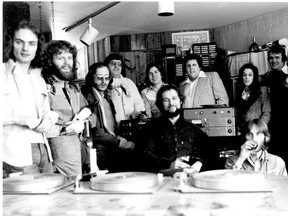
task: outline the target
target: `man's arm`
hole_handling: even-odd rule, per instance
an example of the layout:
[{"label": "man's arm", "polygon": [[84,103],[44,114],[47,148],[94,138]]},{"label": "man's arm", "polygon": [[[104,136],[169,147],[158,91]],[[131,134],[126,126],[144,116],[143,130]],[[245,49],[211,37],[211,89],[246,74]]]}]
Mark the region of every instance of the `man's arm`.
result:
[{"label": "man's arm", "polygon": [[213,79],[209,79],[212,81],[212,86],[214,94],[214,99],[215,97],[216,104],[223,105],[229,105],[229,98],[227,92],[219,75],[217,72],[208,72],[210,73],[205,73]]}]

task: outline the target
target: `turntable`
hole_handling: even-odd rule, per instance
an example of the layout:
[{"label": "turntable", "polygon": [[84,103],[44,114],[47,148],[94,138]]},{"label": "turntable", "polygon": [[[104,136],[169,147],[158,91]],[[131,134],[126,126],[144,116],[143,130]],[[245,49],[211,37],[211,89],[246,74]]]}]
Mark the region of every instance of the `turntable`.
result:
[{"label": "turntable", "polygon": [[60,174],[46,174],[39,173],[35,174],[30,174],[18,176],[11,177],[3,179],[3,194],[49,194],[56,191],[73,184],[73,182],[67,180],[65,176]]},{"label": "turntable", "polygon": [[163,175],[159,174],[150,173],[144,172],[119,172],[117,173],[109,173],[105,175],[93,177],[88,184],[82,183],[79,188],[75,188],[74,193],[85,194],[89,193],[90,194],[115,194],[113,193],[120,194],[133,194],[138,193],[142,194],[153,193],[160,189],[168,180],[167,179],[163,179]]},{"label": "turntable", "polygon": [[242,192],[271,192],[272,188],[268,185],[264,174],[251,171],[243,170],[219,169],[221,170],[213,170],[197,173],[184,180],[185,182],[181,184],[182,187],[177,189],[181,191],[181,192],[188,193],[198,192],[205,193],[205,192],[212,193]]}]

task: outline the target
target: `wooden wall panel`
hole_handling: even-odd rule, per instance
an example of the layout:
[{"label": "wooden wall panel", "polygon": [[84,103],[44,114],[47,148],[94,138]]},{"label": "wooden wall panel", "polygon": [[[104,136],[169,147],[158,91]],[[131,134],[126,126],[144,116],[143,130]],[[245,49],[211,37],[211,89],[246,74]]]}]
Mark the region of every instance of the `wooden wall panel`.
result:
[{"label": "wooden wall panel", "polygon": [[137,66],[138,65],[136,77],[137,77],[137,84],[144,83],[145,76],[145,72],[147,64],[147,57],[146,59],[147,52],[143,52],[139,51],[138,53],[137,51],[137,55],[136,60],[138,60]]},{"label": "wooden wall panel", "polygon": [[149,51],[150,50],[154,49],[154,34],[153,33],[150,33],[145,35],[146,37],[145,36],[146,46]]},{"label": "wooden wall panel", "polygon": [[137,50],[137,34],[132,34],[131,37],[131,50]]},{"label": "wooden wall panel", "polygon": [[93,45],[92,45],[87,48],[88,60],[88,64],[89,66],[93,64],[95,62],[94,59],[94,52]]},{"label": "wooden wall panel", "polygon": [[137,54],[137,50],[136,52],[129,52],[129,54],[131,57],[130,61],[131,61],[132,70],[131,71],[131,79],[136,83],[134,84],[138,84],[137,75],[139,72],[139,55]]},{"label": "wooden wall panel", "polygon": [[161,35],[162,45],[171,44],[172,44],[172,32],[165,32],[161,33]]},{"label": "wooden wall panel", "polygon": [[162,47],[162,42],[161,33],[156,33],[152,36],[154,36],[153,45],[153,49],[161,49]]},{"label": "wooden wall panel", "polygon": [[137,79],[136,77],[137,73],[135,69],[136,69],[135,62],[135,53],[133,52],[121,52],[120,55],[122,55],[125,61],[125,66],[126,64],[125,71],[122,75],[131,79],[135,84],[137,83]]},{"label": "wooden wall panel", "polygon": [[120,50],[120,36],[114,35],[116,36],[111,36],[110,38],[111,48],[111,52],[119,52]]}]

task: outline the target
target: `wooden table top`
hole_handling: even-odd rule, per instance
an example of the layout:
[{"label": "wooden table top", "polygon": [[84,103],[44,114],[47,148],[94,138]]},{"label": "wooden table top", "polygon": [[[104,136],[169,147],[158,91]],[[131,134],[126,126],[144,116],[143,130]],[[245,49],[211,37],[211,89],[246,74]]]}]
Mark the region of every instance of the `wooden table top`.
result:
[{"label": "wooden table top", "polygon": [[[3,195],[3,215],[66,215],[78,215],[82,216],[95,215],[99,216],[114,215],[127,215],[140,216],[153,215],[157,216],[186,215],[203,215],[207,216],[226,215],[240,216],[247,215],[273,215],[288,216],[288,177],[267,175],[266,180],[271,187],[271,191],[253,192],[230,192],[216,191],[210,192],[204,189],[187,192],[182,192],[175,190],[179,185],[178,180],[165,176],[163,185],[152,193],[136,194],[81,193],[73,193],[75,187],[72,185],[50,194],[8,195]],[[80,189],[89,189],[89,182],[81,182]]]}]

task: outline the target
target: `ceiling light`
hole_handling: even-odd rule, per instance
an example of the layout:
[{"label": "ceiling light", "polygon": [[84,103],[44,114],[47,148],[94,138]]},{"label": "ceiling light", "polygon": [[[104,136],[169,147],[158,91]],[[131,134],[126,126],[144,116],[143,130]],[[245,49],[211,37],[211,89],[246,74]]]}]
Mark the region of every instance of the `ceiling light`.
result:
[{"label": "ceiling light", "polygon": [[88,21],[88,26],[80,38],[80,41],[86,45],[86,46],[90,46],[94,41],[95,40],[99,33],[97,29],[92,26],[92,20],[90,17]]},{"label": "ceiling light", "polygon": [[159,2],[158,3],[158,15],[161,16],[170,16],[174,15],[174,1],[161,1]]}]

